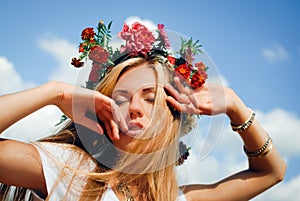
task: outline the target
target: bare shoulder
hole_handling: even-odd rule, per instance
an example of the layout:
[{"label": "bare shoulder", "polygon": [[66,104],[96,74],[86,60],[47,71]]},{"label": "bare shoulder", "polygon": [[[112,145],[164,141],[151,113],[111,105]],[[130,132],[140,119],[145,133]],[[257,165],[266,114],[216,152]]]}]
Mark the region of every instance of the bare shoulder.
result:
[{"label": "bare shoulder", "polygon": [[46,191],[45,183],[43,174],[42,165],[39,154],[36,148],[31,144],[13,140],[0,140],[0,182],[9,185],[13,185],[21,187],[35,189],[43,193],[47,192]]}]

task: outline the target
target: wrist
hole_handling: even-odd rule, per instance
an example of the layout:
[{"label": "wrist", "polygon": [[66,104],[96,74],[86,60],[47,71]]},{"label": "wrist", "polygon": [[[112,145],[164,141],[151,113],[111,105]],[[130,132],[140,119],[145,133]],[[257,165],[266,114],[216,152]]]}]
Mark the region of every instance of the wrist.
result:
[{"label": "wrist", "polygon": [[237,95],[233,90],[230,90],[230,100],[225,100],[229,102],[226,112],[226,113],[229,118],[231,122],[237,125],[244,123],[251,113],[251,112],[249,109]]},{"label": "wrist", "polygon": [[60,82],[56,81],[51,81],[41,86],[42,87],[44,92],[46,92],[47,99],[48,105],[54,105],[58,106],[61,99],[62,94],[62,87]]}]

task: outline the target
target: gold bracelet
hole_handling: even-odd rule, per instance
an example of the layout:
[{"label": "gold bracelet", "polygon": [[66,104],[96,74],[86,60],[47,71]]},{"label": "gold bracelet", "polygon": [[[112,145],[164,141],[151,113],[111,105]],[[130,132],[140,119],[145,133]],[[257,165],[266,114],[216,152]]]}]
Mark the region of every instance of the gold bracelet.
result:
[{"label": "gold bracelet", "polygon": [[272,140],[269,136],[265,143],[259,150],[252,152],[248,151],[245,146],[243,147],[244,149],[245,154],[249,157],[247,158],[258,158],[265,157],[271,150],[273,146],[272,141]]},{"label": "gold bracelet", "polygon": [[248,128],[249,128],[252,123],[253,123],[255,116],[255,112],[249,108],[247,109],[249,109],[251,113],[249,117],[244,123],[240,125],[236,125],[232,123],[231,122],[231,127],[233,131],[244,131]]}]

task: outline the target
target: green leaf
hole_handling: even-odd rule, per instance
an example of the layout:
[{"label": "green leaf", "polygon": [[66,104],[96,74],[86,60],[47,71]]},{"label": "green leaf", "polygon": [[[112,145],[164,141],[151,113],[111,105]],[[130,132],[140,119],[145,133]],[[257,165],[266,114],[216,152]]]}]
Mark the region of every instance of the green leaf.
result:
[{"label": "green leaf", "polygon": [[112,23],[112,21],[110,21],[110,23],[108,25],[108,30],[110,30]]}]

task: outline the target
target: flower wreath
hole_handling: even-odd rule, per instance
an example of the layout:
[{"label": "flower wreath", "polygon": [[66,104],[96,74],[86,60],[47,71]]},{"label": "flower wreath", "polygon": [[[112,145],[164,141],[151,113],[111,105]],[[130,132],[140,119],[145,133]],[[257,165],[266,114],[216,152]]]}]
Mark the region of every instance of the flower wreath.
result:
[{"label": "flower wreath", "polygon": [[[95,33],[94,28],[90,27],[84,29],[81,34],[82,41],[79,45],[79,57],[72,58],[71,64],[78,68],[82,67],[87,58],[92,61],[92,68],[87,82],[86,83],[86,88],[93,89],[113,67],[129,58],[136,57],[142,57],[147,58],[158,54],[166,58],[173,68],[175,74],[179,74],[182,82],[194,89],[202,86],[208,77],[206,72],[208,68],[203,62],[196,62],[193,66],[194,56],[202,53],[201,49],[202,45],[198,44],[199,40],[193,42],[192,37],[189,40],[181,39],[181,46],[179,51],[172,54],[170,51],[170,43],[163,24],[158,24],[156,29],[157,37],[145,26],[139,22],[135,22],[130,26],[125,23],[121,32],[118,33],[118,37],[126,43],[115,49],[108,43],[112,39],[111,30],[112,21],[106,26],[102,20],[99,22]],[[190,147],[187,148],[181,141],[179,144],[180,157],[177,162],[177,165],[181,165],[187,158],[189,154]]]},{"label": "flower wreath", "polygon": [[[208,77],[206,72],[208,68],[203,62],[198,62],[193,65],[194,56],[202,52],[200,48],[203,46],[197,43],[200,41],[193,42],[192,37],[188,40],[182,39],[180,51],[173,54],[169,52],[170,44],[168,37],[163,24],[158,24],[156,32],[158,33],[157,39],[152,32],[139,22],[135,22],[130,26],[125,23],[122,30],[117,36],[126,42],[118,49],[114,49],[109,43],[112,37],[110,29],[112,22],[111,22],[106,26],[103,21],[99,21],[96,33],[93,28],[89,27],[84,29],[81,34],[82,41],[79,45],[79,52],[80,54],[78,58],[72,58],[71,64],[78,68],[84,65],[83,59],[89,58],[93,62],[92,67],[87,84],[87,88],[93,89],[96,84],[105,76],[110,69],[118,63],[132,57],[148,57],[154,54],[159,54],[166,57],[173,67],[174,71],[182,76],[182,81],[184,81],[192,88],[197,88],[202,86],[207,78]],[[173,56],[175,54],[179,54],[179,57]]]}]

